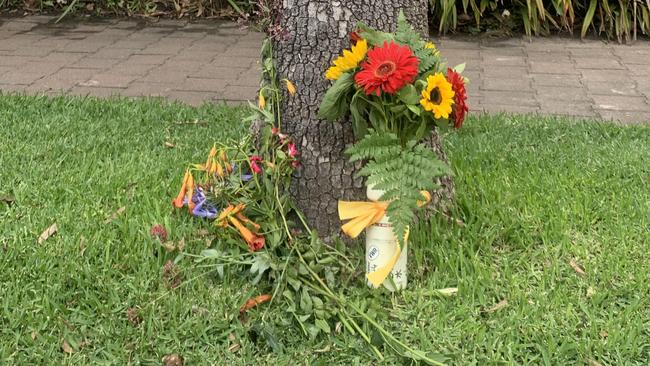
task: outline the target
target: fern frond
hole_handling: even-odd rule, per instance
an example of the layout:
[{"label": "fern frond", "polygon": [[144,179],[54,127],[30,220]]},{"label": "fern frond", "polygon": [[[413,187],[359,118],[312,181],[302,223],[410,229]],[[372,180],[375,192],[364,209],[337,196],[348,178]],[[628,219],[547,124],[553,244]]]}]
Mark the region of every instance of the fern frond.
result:
[{"label": "fern frond", "polygon": [[358,172],[358,176],[367,177],[367,184],[384,191],[381,200],[389,202],[387,213],[393,225],[396,236],[402,245],[406,229],[412,222],[415,216],[415,212],[418,208],[417,201],[422,199],[420,191],[425,190],[431,191],[439,187],[435,182],[435,178],[451,174],[449,167],[437,157],[431,149],[422,144],[415,141],[410,141],[404,146],[394,134],[371,131],[364,138],[346,151],[352,160],[368,160],[364,167]]}]

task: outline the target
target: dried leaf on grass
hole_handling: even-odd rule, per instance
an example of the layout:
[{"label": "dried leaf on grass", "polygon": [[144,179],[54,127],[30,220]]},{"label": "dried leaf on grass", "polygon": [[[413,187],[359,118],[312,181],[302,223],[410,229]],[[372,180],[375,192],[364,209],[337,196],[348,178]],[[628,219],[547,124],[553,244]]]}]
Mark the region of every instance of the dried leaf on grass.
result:
[{"label": "dried leaf on grass", "polygon": [[108,218],[105,222],[105,224],[108,224],[117,219],[121,214],[125,212],[126,208],[124,205],[123,207],[121,207]]},{"label": "dried leaf on grass", "polygon": [[162,359],[163,365],[164,366],[183,366],[184,362],[184,361],[183,357],[178,354],[171,354],[166,356]]},{"label": "dried leaf on grass", "polygon": [[138,309],[134,307],[127,309],[127,318],[132,325],[137,326],[142,322],[142,318],[139,313],[139,309]]},{"label": "dried leaf on grass", "polygon": [[41,234],[38,239],[38,244],[41,244],[50,237],[55,234],[58,230],[57,224],[55,223],[50,226],[44,231]]},{"label": "dried leaf on grass", "polygon": [[173,143],[166,141],[165,140],[164,145],[167,148],[173,148],[176,146]]},{"label": "dried leaf on grass", "polygon": [[569,265],[573,268],[575,272],[582,276],[586,275],[585,268],[574,259],[571,259],[569,263]]},{"label": "dried leaf on grass", "polygon": [[590,358],[587,358],[586,360],[589,366],[603,366],[602,364],[597,361]]},{"label": "dried leaf on grass", "polygon": [[587,288],[586,292],[586,296],[589,298],[591,298],[596,292],[596,290],[592,287],[591,286]]},{"label": "dried leaf on grass", "polygon": [[163,267],[163,279],[168,288],[174,289],[180,286],[182,282],[182,275],[172,260],[168,260]]},{"label": "dried leaf on grass", "polygon": [[80,239],[79,248],[79,252],[80,256],[83,256],[86,250],[86,240],[84,236],[83,235]]},{"label": "dried leaf on grass", "polygon": [[37,338],[38,334],[36,331],[32,331],[31,334],[31,339],[34,340]]},{"label": "dried leaf on grass", "polygon": [[239,311],[240,315],[245,313],[249,310],[260,304],[270,301],[273,297],[269,294],[264,294],[248,299],[246,302],[240,309]]},{"label": "dried leaf on grass", "polygon": [[3,195],[1,196],[0,197],[0,202],[4,203],[10,206],[11,205],[15,202],[15,197],[8,195]]},{"label": "dried leaf on grass", "polygon": [[68,354],[72,354],[74,351],[72,347],[70,345],[67,340],[64,340],[62,344],[62,348],[63,352],[64,352]]},{"label": "dried leaf on grass", "polygon": [[493,306],[489,308],[484,310],[483,312],[487,313],[491,313],[495,312],[504,308],[508,305],[508,301],[507,299],[503,299]]}]

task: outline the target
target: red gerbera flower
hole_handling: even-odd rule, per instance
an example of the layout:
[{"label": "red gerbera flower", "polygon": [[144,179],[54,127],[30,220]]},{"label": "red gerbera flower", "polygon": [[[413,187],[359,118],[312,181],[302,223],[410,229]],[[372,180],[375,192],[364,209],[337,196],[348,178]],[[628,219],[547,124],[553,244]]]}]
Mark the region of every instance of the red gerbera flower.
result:
[{"label": "red gerbera flower", "polygon": [[358,85],[362,87],[367,95],[374,94],[380,96],[380,90],[390,94],[394,94],[400,89],[407,84],[412,82],[417,75],[418,71],[419,60],[413,54],[408,46],[400,46],[392,42],[390,43],[384,42],[383,46],[379,47],[375,47],[367,52],[367,60],[361,64],[361,70],[355,76],[355,80]]},{"label": "red gerbera flower", "polygon": [[454,123],[454,127],[458,129],[462,126],[465,116],[465,114],[470,110],[466,102],[467,99],[464,81],[463,77],[458,73],[452,69],[448,68],[447,78],[451,85],[452,85],[452,89],[455,93],[454,99],[454,103],[452,107],[452,113],[450,116]]}]

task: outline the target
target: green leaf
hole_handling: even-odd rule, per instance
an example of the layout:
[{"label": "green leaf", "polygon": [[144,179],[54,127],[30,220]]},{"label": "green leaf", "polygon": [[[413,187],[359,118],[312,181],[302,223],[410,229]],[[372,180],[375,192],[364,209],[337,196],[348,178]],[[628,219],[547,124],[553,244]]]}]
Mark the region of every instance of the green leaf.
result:
[{"label": "green leaf", "polygon": [[335,81],[325,94],[319,108],[318,117],[326,120],[333,121],[345,114],[349,107],[349,101],[345,100],[348,93],[354,84],[352,73],[344,73],[340,78]]},{"label": "green leaf", "polygon": [[408,104],[407,107],[410,110],[415,114],[419,116],[421,115],[422,110],[418,105],[414,105]]},{"label": "green leaf", "polygon": [[407,104],[412,105],[419,103],[421,96],[417,92],[415,86],[411,84],[407,84],[407,85],[398,91],[397,95],[400,100]]},{"label": "green leaf", "polygon": [[352,124],[353,132],[356,138],[359,139],[366,135],[368,127],[368,123],[364,117],[367,109],[367,104],[363,98],[359,98],[359,93],[362,91],[358,91],[358,92],[354,94],[350,103],[350,109],[352,117]]},{"label": "green leaf", "polygon": [[465,69],[466,67],[466,63],[462,63],[458,65],[456,65],[453,69],[454,71],[458,73],[462,73]]},{"label": "green leaf", "polygon": [[313,312],[313,303],[311,297],[308,292],[307,288],[303,288],[301,292],[300,305],[300,307],[304,312],[309,314]]},{"label": "green leaf", "polygon": [[332,331],[331,330],[329,324],[324,320],[319,318],[318,317],[315,321],[315,326],[317,327],[325,333],[328,334]]},{"label": "green leaf", "polygon": [[591,25],[596,8],[597,2],[597,0],[591,0],[590,4],[583,21],[581,34],[581,38],[584,38],[587,32],[590,25]]}]

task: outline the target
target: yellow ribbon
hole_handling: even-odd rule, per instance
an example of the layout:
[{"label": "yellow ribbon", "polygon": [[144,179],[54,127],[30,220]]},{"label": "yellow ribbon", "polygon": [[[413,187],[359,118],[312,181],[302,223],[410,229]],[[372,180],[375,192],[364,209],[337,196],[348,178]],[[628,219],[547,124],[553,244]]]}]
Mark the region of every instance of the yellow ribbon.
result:
[{"label": "yellow ribbon", "polygon": [[[379,222],[385,214],[388,206],[388,202],[361,202],[339,201],[338,206],[339,218],[342,220],[350,220],[342,226],[342,231],[352,238],[356,238],[363,230]],[[388,276],[394,267],[401,254],[400,242],[396,242],[396,249],[392,257],[382,266],[371,272],[366,275],[369,282],[375,287],[379,287]],[[431,195],[427,192],[422,190],[422,194],[426,202],[418,201],[418,205],[422,206],[431,200]],[[404,238],[405,246],[408,241],[409,231],[408,226]]]},{"label": "yellow ribbon", "polygon": [[339,201],[338,206],[339,218],[342,220],[351,220],[342,226],[342,231],[352,238],[356,238],[363,230],[380,221],[385,214],[388,204],[387,202],[359,202]]}]

